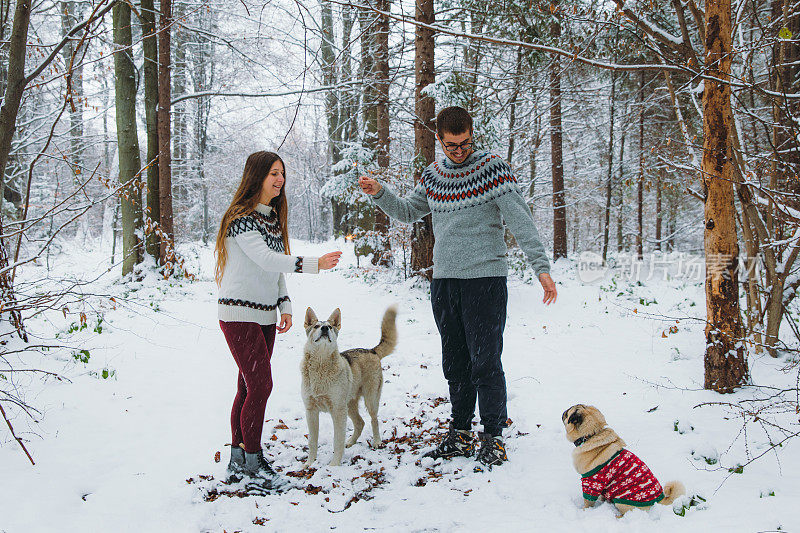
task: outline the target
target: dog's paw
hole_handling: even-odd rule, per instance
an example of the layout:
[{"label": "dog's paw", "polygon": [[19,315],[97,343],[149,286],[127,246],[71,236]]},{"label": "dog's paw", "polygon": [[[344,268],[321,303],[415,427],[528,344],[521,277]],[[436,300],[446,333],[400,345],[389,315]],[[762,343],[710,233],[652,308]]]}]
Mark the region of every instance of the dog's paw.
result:
[{"label": "dog's paw", "polygon": [[345,446],[346,448],[350,448],[351,447],[356,443],[356,439],[351,439],[353,438],[346,440]]},{"label": "dog's paw", "polygon": [[370,441],[370,446],[374,449],[379,449],[382,445],[383,444],[381,440],[376,440],[378,441]]},{"label": "dog's paw", "polygon": [[309,468],[314,464],[314,460],[313,459],[309,459],[303,463],[303,467],[305,468]]},{"label": "dog's paw", "polygon": [[329,466],[340,466],[341,460],[342,459],[337,459],[335,458],[330,461]]}]

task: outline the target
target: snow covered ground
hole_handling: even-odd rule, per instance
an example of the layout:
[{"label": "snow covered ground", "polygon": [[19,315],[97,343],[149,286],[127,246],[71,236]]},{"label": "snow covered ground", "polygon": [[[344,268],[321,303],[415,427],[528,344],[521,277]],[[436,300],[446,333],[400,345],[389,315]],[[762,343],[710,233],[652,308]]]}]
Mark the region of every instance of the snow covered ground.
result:
[{"label": "snow covered ground", "polygon": [[[360,531],[364,529],[385,531],[800,531],[799,445],[793,440],[736,473],[728,471],[766,450],[767,434],[754,431],[741,435],[741,418],[721,405],[694,408],[703,402],[733,401],[761,394],[751,388],[725,397],[702,390],[703,322],[687,318],[705,316],[702,285],[695,281],[650,279],[638,285],[621,276],[585,285],[578,279],[573,262],[559,262],[552,271],[560,292],[556,305],[544,307],[541,287],[511,276],[504,356],[512,424],[506,433],[510,463],[489,473],[474,474],[471,461],[460,459],[441,465],[418,459],[448,415],[447,390],[440,366],[440,347],[425,285],[357,269],[350,244],[295,242],[294,253],[318,254],[337,248],[346,250],[339,268],[316,276],[292,274],[288,282],[295,312],[295,327],[277,339],[273,361],[274,390],[268,405],[263,438],[269,457],[301,487],[279,496],[238,498],[210,492],[224,472],[228,456],[229,412],[236,385],[236,368],[217,324],[211,250],[196,246],[184,250],[200,279],[164,287],[152,274],[140,283],[121,284],[114,272],[84,290],[116,298],[92,297],[28,322],[29,329],[44,340],[73,346],[16,362],[61,373],[70,381],[22,379],[27,402],[42,411],[40,423],[29,423],[17,410],[14,422],[38,464],[33,468],[7,432],[0,432],[0,532]],[[399,304],[397,351],[384,360],[385,383],[380,414],[386,446],[374,451],[367,446],[368,431],[345,454],[344,467],[326,467],[332,452],[332,426],[328,415],[321,416],[320,456],[314,470],[302,471],[306,429],[300,392],[299,362],[304,339],[301,316],[309,304],[323,317],[339,306],[344,317],[339,347],[370,347],[378,342],[381,312],[391,303]],[[610,504],[583,511],[579,477],[571,465],[572,444],[565,439],[560,414],[575,402],[599,406],[612,426],[663,482],[681,479],[696,502],[679,517],[670,506],[656,506],[651,512],[633,511],[618,520]],[[87,276],[107,263],[107,251],[83,250],[51,258],[52,277]],[[791,387],[794,378],[779,371],[788,361],[761,356],[750,359],[754,384]],[[24,271],[23,280],[42,276],[44,266]],[[80,311],[85,312],[87,328],[80,330]]]}]

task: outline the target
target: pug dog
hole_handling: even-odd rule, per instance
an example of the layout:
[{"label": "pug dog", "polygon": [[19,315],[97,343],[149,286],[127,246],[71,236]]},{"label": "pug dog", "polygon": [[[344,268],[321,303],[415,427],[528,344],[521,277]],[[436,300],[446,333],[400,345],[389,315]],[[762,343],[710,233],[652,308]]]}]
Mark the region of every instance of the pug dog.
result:
[{"label": "pug dog", "polygon": [[669,505],[686,492],[683,484],[678,481],[671,481],[662,486],[647,466],[634,454],[626,449],[626,443],[607,425],[603,414],[594,406],[578,404],[567,409],[562,415],[562,421],[565,427],[567,439],[576,446],[572,453],[574,467],[581,476],[582,488],[585,508],[591,507],[598,501],[608,501],[614,504],[619,512],[619,518],[631,509],[638,508],[648,510],[656,503]]}]

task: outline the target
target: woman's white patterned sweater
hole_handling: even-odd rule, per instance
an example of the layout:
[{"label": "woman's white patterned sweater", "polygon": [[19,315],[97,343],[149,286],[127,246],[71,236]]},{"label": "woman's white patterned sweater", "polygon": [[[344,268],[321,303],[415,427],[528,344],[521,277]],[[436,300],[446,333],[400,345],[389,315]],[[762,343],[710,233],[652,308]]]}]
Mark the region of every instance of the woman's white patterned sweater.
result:
[{"label": "woman's white patterned sweater", "polygon": [[286,255],[277,214],[270,206],[258,204],[254,212],[233,221],[228,228],[225,240],[227,259],[220,286],[218,305],[218,319],[225,322],[253,322],[263,325],[278,323],[278,310],[282,314],[292,314],[291,303],[287,291],[284,273],[298,272],[307,273],[318,273],[318,258]]}]

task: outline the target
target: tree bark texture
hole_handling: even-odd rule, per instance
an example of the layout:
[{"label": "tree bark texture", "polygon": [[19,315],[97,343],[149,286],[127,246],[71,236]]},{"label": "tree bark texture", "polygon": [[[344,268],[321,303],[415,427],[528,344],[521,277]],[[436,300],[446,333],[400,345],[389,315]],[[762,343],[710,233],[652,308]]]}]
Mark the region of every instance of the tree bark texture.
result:
[{"label": "tree bark texture", "polygon": [[604,263],[607,261],[607,256],[609,241],[609,233],[612,191],[613,173],[613,160],[615,115],[616,93],[616,72],[612,72],[611,77],[610,112],[609,140],[608,151],[608,160],[606,186],[606,197],[604,213],[603,242],[602,258]]},{"label": "tree bark texture", "polygon": [[[377,139],[376,147],[378,167],[384,172],[388,170],[389,164],[390,123],[389,108],[389,27],[389,16],[379,15],[375,27],[375,62],[374,66]],[[375,230],[380,236],[379,248],[373,256],[373,264],[387,266],[391,264],[391,248],[388,236],[390,222],[388,216],[379,209],[375,211]],[[382,12],[389,12],[391,5],[390,0],[377,0],[377,9]]]},{"label": "tree bark texture", "polygon": [[141,178],[137,176],[141,169],[137,131],[135,101],[136,103],[136,77],[132,54],[131,11],[130,5],[121,1],[113,7],[113,38],[117,49],[114,55],[115,73],[115,100],[119,164],[119,183],[130,183],[120,191],[121,197],[121,211],[123,230],[123,276],[131,273],[136,265],[142,261],[142,243],[139,236],[142,229]]},{"label": "tree bark texture", "polygon": [[[567,256],[567,220],[564,185],[563,164],[561,91],[561,65],[560,56],[554,55],[550,59],[550,113],[551,165],[553,196],[553,257],[554,261]],[[561,35],[561,27],[559,19],[554,16],[550,26],[551,37],[554,43],[558,43]]]},{"label": "tree bark texture", "polygon": [[171,152],[170,103],[171,97],[170,42],[172,18],[172,5],[171,0],[161,0],[160,25],[160,30],[158,38],[158,55],[159,59],[158,76],[158,105],[159,185],[160,225],[161,230],[160,257],[161,264],[166,264],[170,258],[172,251],[174,233],[173,228],[173,217],[171,167]]},{"label": "tree bark texture", "polygon": [[702,164],[702,178],[706,186],[704,243],[706,268],[706,290],[707,312],[705,366],[705,388],[724,393],[732,392],[744,383],[748,375],[738,295],[738,260],[739,250],[736,231],[733,182],[735,178],[731,137],[732,121],[731,90],[728,82],[731,70],[731,0],[707,0],[706,5],[706,62],[709,78],[704,82],[703,101],[704,146]]},{"label": "tree bark texture", "polygon": [[[8,51],[9,58],[3,104],[0,110],[0,178],[4,181],[5,170],[11,148],[11,143],[16,126],[16,121],[25,84],[25,70],[26,48],[31,11],[31,0],[18,0],[15,9],[10,45]],[[28,341],[20,313],[15,307],[16,300],[10,270],[5,270],[8,265],[8,255],[3,234],[2,210],[0,213],[0,281],[0,307],[9,309],[9,320],[23,340]]]},{"label": "tree bark texture", "polygon": [[[146,195],[147,207],[146,213],[150,220],[157,223],[160,221],[158,158],[159,151],[158,138],[158,64],[156,20],[154,0],[141,0],[144,64],[143,68],[144,80],[144,94],[145,117],[147,136],[147,191]],[[158,261],[160,254],[160,240],[152,225],[146,235],[146,251]]]},{"label": "tree bark texture", "polygon": [[[435,81],[434,58],[434,34],[430,29],[417,25],[415,32],[415,118],[414,126],[415,136],[415,184],[420,181],[422,170],[435,159],[435,102],[432,96],[423,93],[424,89]],[[422,221],[414,223],[413,231],[411,265],[413,273],[432,279],[433,252],[434,240],[431,215],[427,215]],[[434,24],[434,0],[416,0],[416,21],[428,24]]]},{"label": "tree bark texture", "polygon": [[645,163],[644,140],[644,89],[645,81],[643,70],[640,74],[640,83],[638,95],[639,111],[639,168],[637,184],[637,229],[636,244],[637,256],[639,260],[643,260],[643,230],[644,190],[644,172]]},{"label": "tree bark texture", "polygon": [[4,177],[14,134],[16,130],[16,119],[19,112],[20,104],[25,86],[25,62],[27,39],[31,10],[31,0],[18,0],[16,6],[9,50],[9,58],[6,90],[0,110],[0,175]]},{"label": "tree bark texture", "polygon": [[[61,50],[63,60],[67,69],[65,78],[66,84],[66,97],[69,103],[68,107],[70,119],[69,139],[71,147],[69,160],[74,173],[79,174],[83,166],[83,68],[81,58],[82,53],[85,48],[85,44],[79,49],[80,38],[74,35]],[[66,36],[71,28],[75,26],[81,17],[78,8],[79,4],[73,0],[61,0],[60,11],[62,30],[62,35]]]}]

